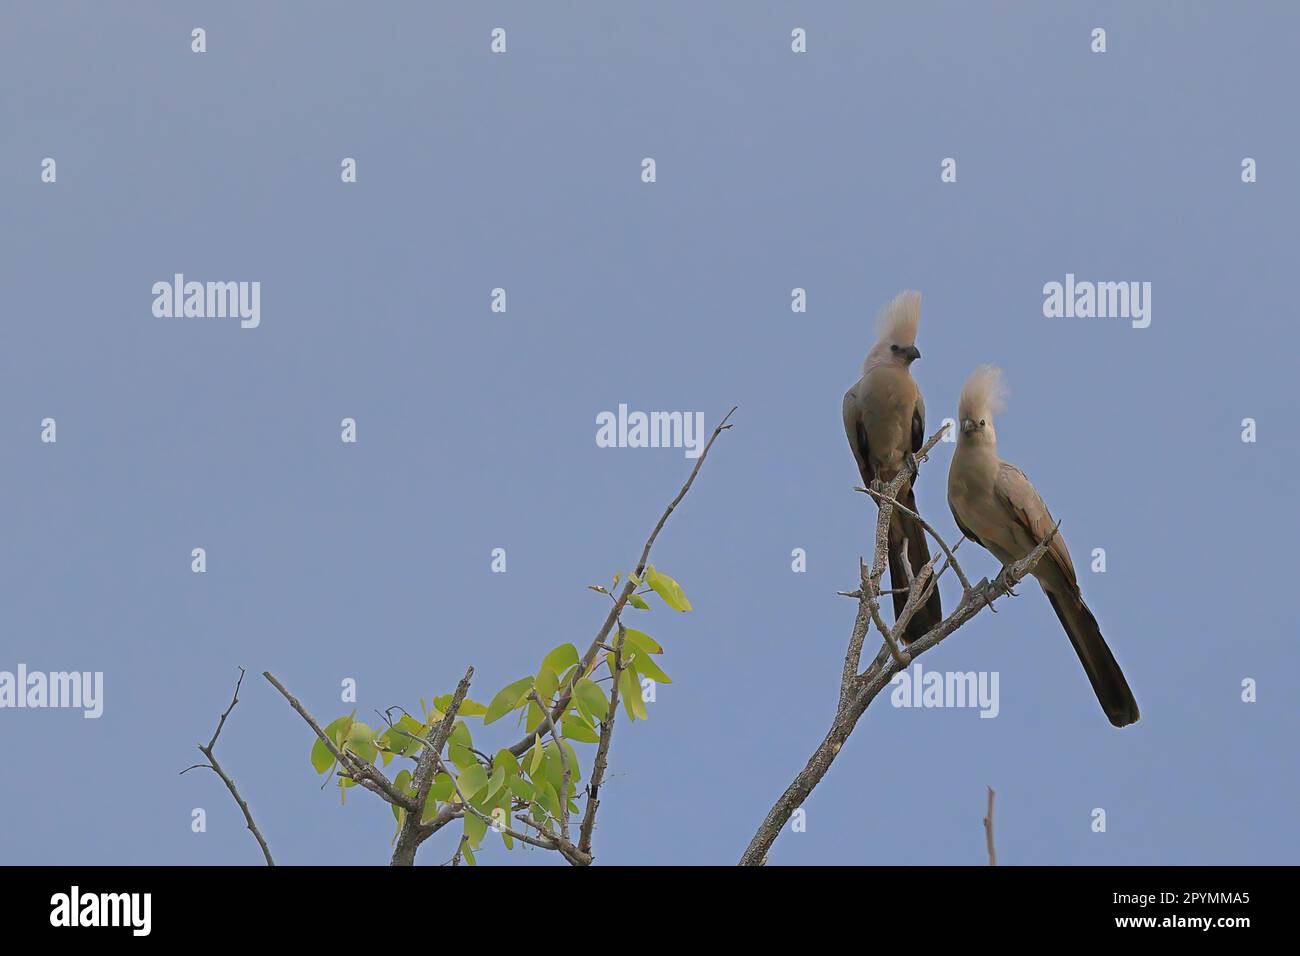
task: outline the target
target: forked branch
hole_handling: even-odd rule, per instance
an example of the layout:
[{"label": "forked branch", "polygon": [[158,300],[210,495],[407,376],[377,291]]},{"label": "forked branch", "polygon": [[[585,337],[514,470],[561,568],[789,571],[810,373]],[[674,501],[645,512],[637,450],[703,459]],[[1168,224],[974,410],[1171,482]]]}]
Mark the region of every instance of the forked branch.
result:
[{"label": "forked branch", "polygon": [[[911,460],[884,489],[872,495],[880,502],[874,560],[869,574],[860,561],[861,585],[856,593],[848,591],[860,601],[845,657],[839,702],[830,728],[803,768],[770,809],[741,857],[740,865],[764,865],[769,850],[787,821],[823,778],[866,709],[884,687],[914,659],[927,652],[1015,587],[1034,567],[1058,532],[1059,522],[1027,556],[1009,566],[992,583],[986,578],[971,586],[956,560],[955,553],[931,526],[923,525],[939,544],[946,558],[944,568],[951,565],[963,583],[962,600],[954,611],[906,648],[899,648],[897,639],[915,607],[923,604],[939,575],[931,573],[933,560],[909,583],[907,604],[891,629],[881,618],[878,605],[879,583],[886,563],[889,520],[903,486],[915,473],[915,460]],[[861,653],[872,622],[882,634],[883,642],[872,663],[859,674]],[[917,458],[923,459],[950,426],[945,425],[924,444]]]}]

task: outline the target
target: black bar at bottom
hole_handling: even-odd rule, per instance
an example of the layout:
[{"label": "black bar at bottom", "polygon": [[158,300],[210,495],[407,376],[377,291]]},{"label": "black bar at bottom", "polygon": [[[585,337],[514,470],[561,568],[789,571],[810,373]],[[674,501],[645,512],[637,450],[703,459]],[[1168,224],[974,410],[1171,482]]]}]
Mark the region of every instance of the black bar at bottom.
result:
[{"label": "black bar at bottom", "polygon": [[538,920],[529,936],[539,941],[546,925],[569,928],[627,919],[627,932],[650,940],[690,925],[745,935],[842,919],[846,927],[922,923],[927,940],[948,935],[1001,942],[1037,938],[1045,928],[1061,939],[1099,935],[1184,939],[1193,934],[1228,943],[1239,933],[1286,926],[1281,910],[1292,868],[1203,867],[1065,868],[1032,867],[898,868],[639,868],[593,867],[583,871],[531,867],[263,868],[0,867],[0,923],[9,935],[53,934],[194,941],[196,932],[255,926],[259,944],[281,938],[304,943],[323,929],[346,939],[351,932],[383,929],[414,931],[416,916],[442,908],[450,924],[470,925],[504,905],[518,918],[532,910]]}]

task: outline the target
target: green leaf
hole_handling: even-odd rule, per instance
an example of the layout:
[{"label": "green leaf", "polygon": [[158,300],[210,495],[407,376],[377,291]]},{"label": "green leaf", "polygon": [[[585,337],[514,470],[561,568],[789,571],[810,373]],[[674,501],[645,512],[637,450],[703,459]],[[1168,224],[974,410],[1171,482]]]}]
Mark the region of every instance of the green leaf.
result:
[{"label": "green leaf", "polygon": [[639,630],[625,627],[623,634],[625,647],[647,654],[663,654],[663,648],[653,638]]},{"label": "green leaf", "polygon": [[461,793],[467,800],[471,799],[488,785],[488,776],[481,764],[475,763],[464,769],[458,779],[458,785]]},{"label": "green leaf", "polygon": [[558,748],[554,742],[550,742],[546,746],[544,773],[545,778],[554,788],[558,793],[563,781],[563,767]]},{"label": "green leaf", "polygon": [[478,847],[487,831],[487,824],[478,816],[467,810],[464,815],[464,832],[471,846]]},{"label": "green leaf", "polygon": [[575,665],[566,669],[561,676],[559,682],[559,687],[569,687],[577,677],[579,669],[579,665]]},{"label": "green leaf", "polygon": [[574,696],[589,710],[603,720],[608,712],[609,702],[604,692],[598,684],[588,678],[581,678],[575,686]]},{"label": "green leaf", "polygon": [[464,846],[462,851],[464,859],[469,866],[477,866],[477,861],[470,847],[468,846]]},{"label": "green leaf", "polygon": [[348,731],[343,750],[355,754],[366,762],[373,763],[378,753],[378,749],[374,740],[375,734],[373,729],[366,724],[358,721],[354,721]]},{"label": "green leaf", "polygon": [[[326,773],[334,764],[334,758],[324,741],[317,737],[311,751],[311,764],[318,774]],[[352,715],[337,718],[325,728],[325,733],[336,746],[340,745],[350,729],[353,719]]]},{"label": "green leaf", "polygon": [[494,768],[488,783],[483,799],[488,800],[499,791],[505,783],[506,777],[506,769],[504,765],[497,763]]},{"label": "green leaf", "polygon": [[531,801],[535,798],[536,792],[536,787],[521,776],[515,776],[509,780],[509,789],[512,794],[522,800]]},{"label": "green leaf", "polygon": [[558,819],[560,812],[560,804],[558,795],[555,787],[548,781],[543,781],[539,788],[537,800],[546,810],[552,816]]},{"label": "green leaf", "polygon": [[418,737],[428,737],[430,728],[424,726],[408,714],[403,714],[393,727],[384,734],[388,748],[396,754],[404,756],[410,756],[416,753],[424,744]]},{"label": "green leaf", "polygon": [[558,675],[579,662],[579,655],[575,646],[569,642],[555,648],[547,654],[542,663],[543,668],[549,668]]},{"label": "green leaf", "polygon": [[478,764],[478,760],[471,750],[458,744],[451,744],[448,748],[448,756],[452,763],[457,769],[462,771],[470,767]]},{"label": "green leaf", "polygon": [[634,592],[629,595],[629,603],[631,603],[633,607],[643,610],[650,610],[650,605],[638,594]]},{"label": "green leaf", "polygon": [[651,566],[646,568],[646,581],[651,587],[671,609],[683,612],[692,610],[692,606],[680,586],[674,579]]},{"label": "green leaf", "polygon": [[542,762],[543,756],[540,735],[535,734],[534,744],[528,772],[530,777],[535,777]]},{"label": "green leaf", "polygon": [[[411,775],[409,771],[404,769],[394,779],[394,786],[400,791],[404,793],[410,793]],[[401,829],[405,810],[394,804],[389,804],[392,810],[397,823],[397,831],[394,836],[394,840]]]},{"label": "green leaf", "polygon": [[491,724],[506,714],[518,708],[527,697],[528,693],[533,687],[534,680],[530,677],[525,677],[508,685],[496,694],[486,710],[484,717],[484,725]]},{"label": "green leaf", "polygon": [[426,822],[433,818],[437,811],[439,802],[446,802],[451,798],[454,792],[454,783],[452,777],[444,772],[436,774],[431,782],[421,816],[421,822]]},{"label": "green leaf", "polygon": [[671,678],[647,655],[640,655],[636,660],[636,670],[640,676],[648,677],[659,683],[672,683]]},{"label": "green leaf", "polygon": [[443,772],[436,775],[430,785],[429,796],[432,800],[443,801],[449,800],[455,791],[453,780],[449,773]]},{"label": "green leaf", "polygon": [[[487,708],[482,704],[466,697],[462,702],[457,712],[457,717],[475,717],[482,716],[487,712]],[[433,707],[440,712],[438,718],[442,718],[455,694],[446,694],[434,698]]]},{"label": "green leaf", "polygon": [[313,767],[318,774],[327,773],[334,763],[334,758],[323,741],[318,738],[311,748],[310,760]]},{"label": "green leaf", "polygon": [[563,737],[580,742],[595,743],[599,742],[600,737],[596,730],[579,715],[568,714],[561,719],[561,727]]},{"label": "green leaf", "polygon": [[526,721],[526,732],[531,732],[536,730],[543,723],[545,716],[544,711],[533,701],[529,701],[526,711],[527,716]]},{"label": "green leaf", "polygon": [[394,780],[394,786],[399,790],[413,795],[415,791],[412,786],[412,776],[409,770],[404,769],[397,774]]},{"label": "green leaf", "polygon": [[581,772],[581,765],[576,753],[572,746],[568,741],[562,740],[561,742],[568,760],[568,764],[570,772],[570,789],[571,793],[575,789],[578,782],[582,779]]},{"label": "green leaf", "polygon": [[545,703],[549,704],[557,691],[559,682],[557,673],[548,666],[543,666],[537,676],[535,687],[538,697]]},{"label": "green leaf", "polygon": [[633,667],[629,666],[620,674],[619,681],[620,697],[624,703],[626,712],[631,719],[648,720],[648,714],[641,693],[640,685]]},{"label": "green leaf", "polygon": [[508,748],[502,748],[497,754],[493,761],[494,768],[500,766],[505,768],[506,776],[515,775],[519,772],[519,765],[518,761]]},{"label": "green leaf", "polygon": [[480,717],[486,714],[487,709],[485,705],[466,697],[463,700],[457,712],[458,716],[463,717]]}]

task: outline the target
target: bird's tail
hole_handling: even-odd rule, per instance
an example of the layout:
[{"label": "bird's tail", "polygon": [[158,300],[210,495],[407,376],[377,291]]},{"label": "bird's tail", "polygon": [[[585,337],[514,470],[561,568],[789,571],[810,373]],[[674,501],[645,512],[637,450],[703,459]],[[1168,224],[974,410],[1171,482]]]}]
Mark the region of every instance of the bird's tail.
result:
[{"label": "bird's tail", "polygon": [[1140,716],[1138,705],[1121,669],[1105,641],[1094,617],[1077,592],[1073,595],[1047,592],[1051,604],[1068,635],[1090,681],[1099,702],[1109,721],[1117,728],[1137,722]]},{"label": "bird's tail", "polygon": [[[892,589],[907,588],[909,579],[903,557],[903,542],[905,537],[907,558],[914,577],[930,559],[925,530],[915,520],[895,510],[891,515],[888,554]],[[910,643],[922,636],[943,620],[939,591],[936,585],[927,603],[917,609],[905,629],[903,640]],[[899,500],[911,510],[918,513],[913,489],[909,486],[905,493]],[[907,600],[907,593],[895,593],[893,597],[895,618],[902,612]]]}]

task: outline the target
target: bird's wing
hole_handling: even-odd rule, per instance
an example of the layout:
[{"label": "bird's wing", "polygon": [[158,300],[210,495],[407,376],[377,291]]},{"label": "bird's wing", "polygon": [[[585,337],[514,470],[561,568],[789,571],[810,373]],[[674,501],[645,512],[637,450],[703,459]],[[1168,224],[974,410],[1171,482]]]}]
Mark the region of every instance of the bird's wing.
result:
[{"label": "bird's wing", "polygon": [[919,453],[925,439],[925,409],[923,397],[918,386],[916,401],[914,407],[911,426],[911,446],[913,453]]},{"label": "bird's wing", "polygon": [[[1055,523],[1047,507],[1039,494],[1022,470],[1010,462],[1002,461],[994,485],[994,496],[1011,520],[1018,524],[1035,543],[1041,542],[1051,531]],[[1070,556],[1062,536],[1058,532],[1048,547],[1048,554],[1053,558],[1067,580],[1077,588],[1077,580]]]},{"label": "bird's wing", "polygon": [[865,485],[869,487],[875,476],[870,460],[868,436],[860,412],[860,404],[855,385],[845,393],[842,408],[843,418],[846,435]]},{"label": "bird's wing", "polygon": [[950,510],[959,529],[965,537],[981,547],[987,548],[983,541],[971,530],[963,523],[958,515],[956,510],[952,505],[950,499]]}]

